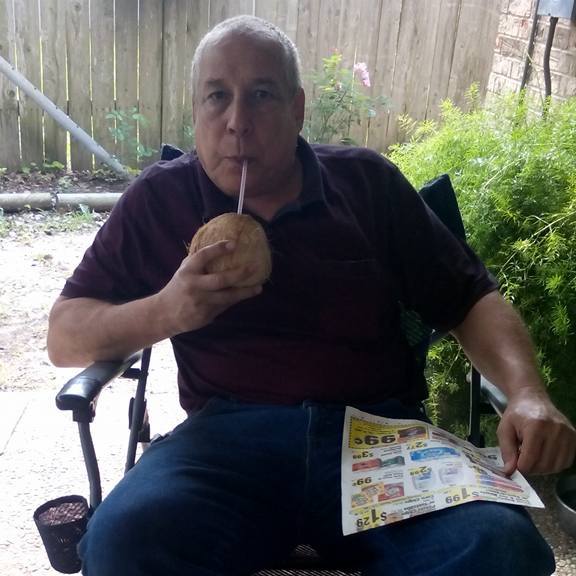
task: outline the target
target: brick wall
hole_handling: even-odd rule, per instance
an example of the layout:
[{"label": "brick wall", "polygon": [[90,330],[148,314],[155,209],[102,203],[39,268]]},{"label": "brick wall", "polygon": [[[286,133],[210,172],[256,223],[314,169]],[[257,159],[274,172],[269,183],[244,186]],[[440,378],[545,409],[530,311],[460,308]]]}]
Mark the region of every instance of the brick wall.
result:
[{"label": "brick wall", "polygon": [[[500,21],[491,73],[488,84],[488,92],[498,94],[518,91],[522,80],[536,5],[536,0],[502,0]],[[552,96],[559,101],[576,95],[576,23],[567,19],[559,19],[556,29],[550,59]],[[526,86],[528,94],[541,100],[545,93],[545,84],[543,70],[543,57],[549,26],[549,16],[539,16],[532,58],[532,69]]]}]

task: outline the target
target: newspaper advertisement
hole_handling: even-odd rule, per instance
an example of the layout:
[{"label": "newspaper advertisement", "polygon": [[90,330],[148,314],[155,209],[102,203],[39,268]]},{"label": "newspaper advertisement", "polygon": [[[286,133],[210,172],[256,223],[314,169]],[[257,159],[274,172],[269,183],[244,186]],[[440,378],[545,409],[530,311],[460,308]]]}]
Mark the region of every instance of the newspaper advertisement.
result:
[{"label": "newspaper advertisement", "polygon": [[342,452],[342,514],[344,535],[350,534],[389,524],[423,514],[477,500],[483,500],[543,508],[543,502],[518,471],[508,478],[502,471],[503,465],[499,448],[478,448],[448,432],[422,421],[389,419],[369,414],[351,407],[346,407]]}]

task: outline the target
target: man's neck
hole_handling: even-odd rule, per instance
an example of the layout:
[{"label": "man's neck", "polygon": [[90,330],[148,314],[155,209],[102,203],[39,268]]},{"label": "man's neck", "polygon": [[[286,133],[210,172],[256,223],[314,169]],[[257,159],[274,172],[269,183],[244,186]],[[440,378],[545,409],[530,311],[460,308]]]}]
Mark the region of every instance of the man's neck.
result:
[{"label": "man's neck", "polygon": [[302,189],[303,177],[303,171],[300,159],[296,156],[294,168],[291,171],[283,186],[272,193],[268,191],[259,195],[253,196],[245,199],[244,204],[249,211],[257,215],[267,221],[271,221],[276,214],[285,206],[295,201],[300,195]]}]

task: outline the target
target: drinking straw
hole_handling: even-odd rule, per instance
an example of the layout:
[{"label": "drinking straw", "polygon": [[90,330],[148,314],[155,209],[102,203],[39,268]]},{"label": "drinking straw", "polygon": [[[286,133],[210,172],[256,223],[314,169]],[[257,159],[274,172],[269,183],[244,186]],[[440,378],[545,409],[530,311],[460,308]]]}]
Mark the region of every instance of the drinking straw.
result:
[{"label": "drinking straw", "polygon": [[247,162],[246,158],[243,162],[241,180],[239,197],[237,213],[242,215],[242,211],[244,199],[245,186],[246,182],[247,166]]}]

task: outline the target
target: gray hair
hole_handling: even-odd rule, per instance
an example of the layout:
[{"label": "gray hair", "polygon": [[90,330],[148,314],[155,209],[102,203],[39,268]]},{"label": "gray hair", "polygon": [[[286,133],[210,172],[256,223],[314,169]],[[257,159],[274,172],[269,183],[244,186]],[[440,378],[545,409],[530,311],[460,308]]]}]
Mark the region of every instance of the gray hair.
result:
[{"label": "gray hair", "polygon": [[294,96],[298,89],[302,87],[299,56],[296,46],[282,30],[273,24],[261,18],[248,15],[240,15],[220,22],[214,27],[202,38],[195,51],[192,63],[192,85],[194,93],[197,92],[199,77],[199,63],[207,47],[215,44],[229,34],[235,33],[239,35],[272,42],[278,47],[282,61],[286,84],[290,97]]}]

